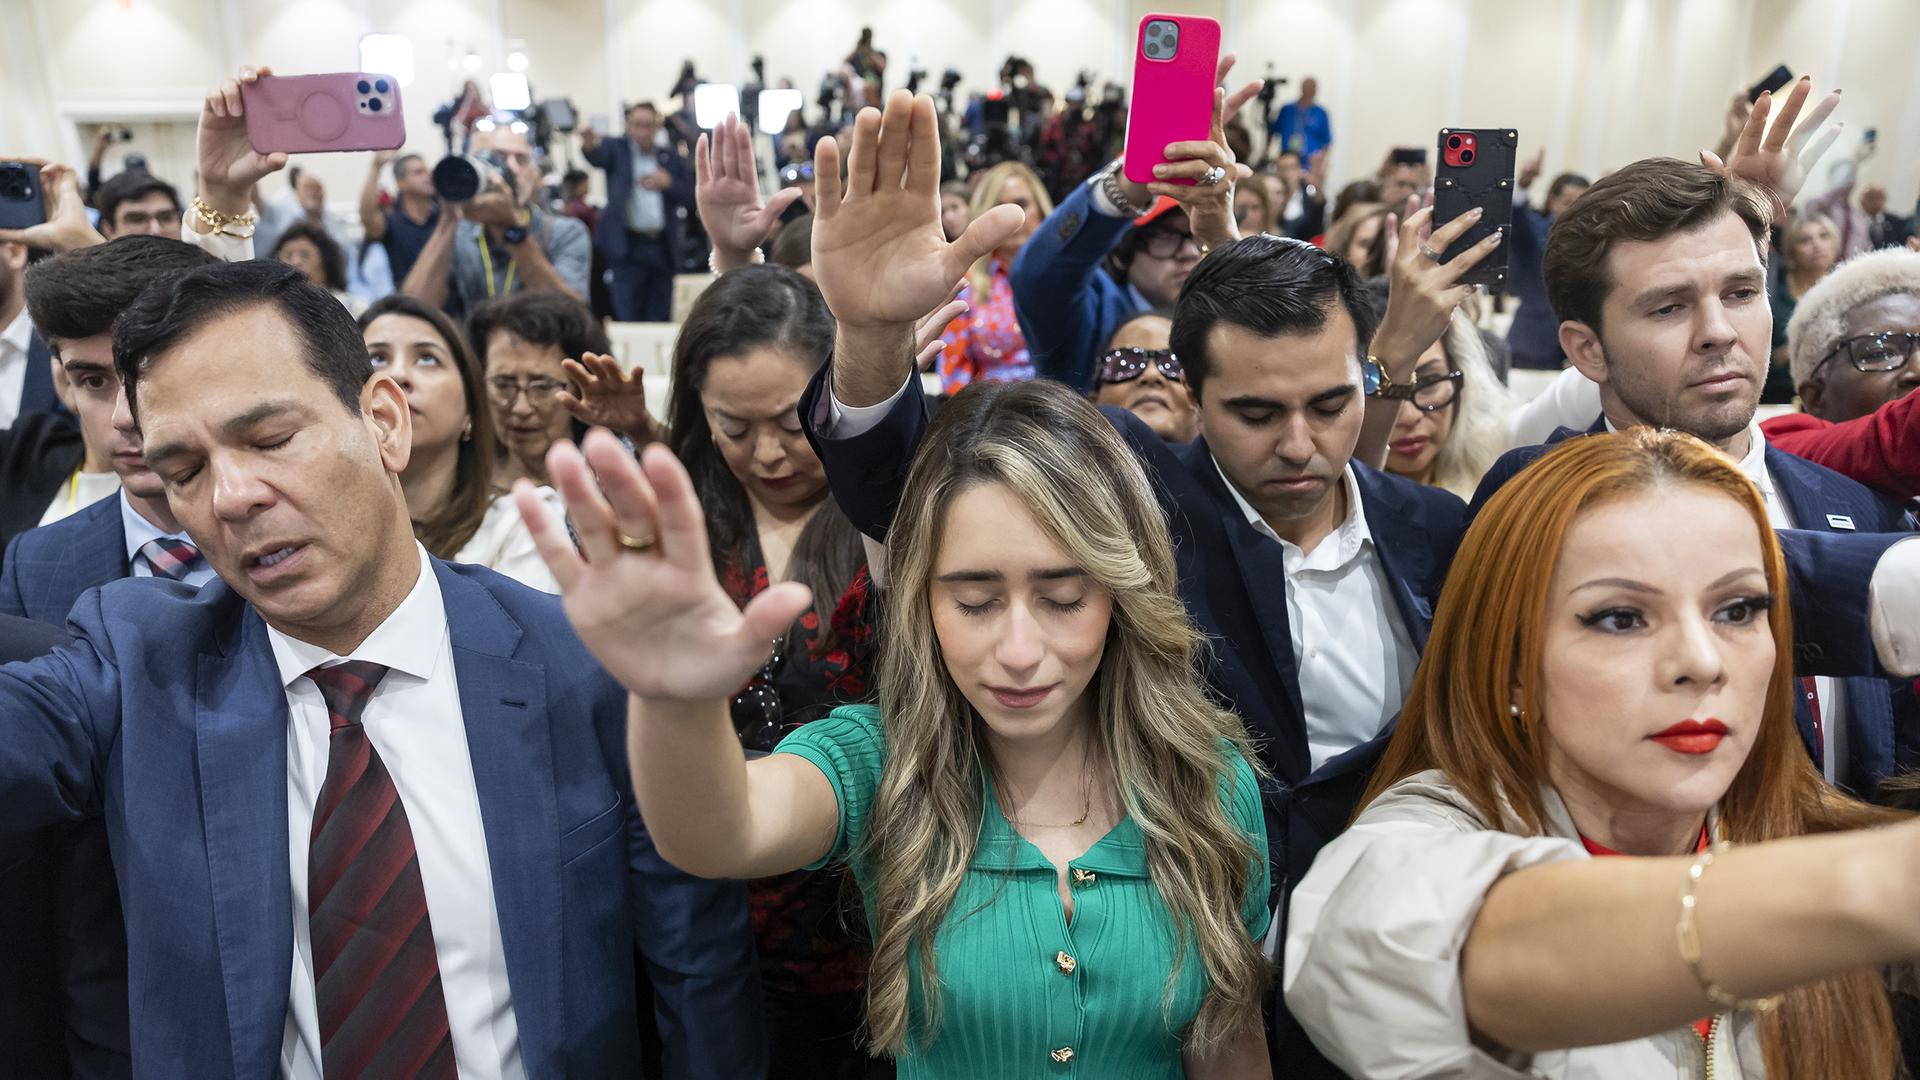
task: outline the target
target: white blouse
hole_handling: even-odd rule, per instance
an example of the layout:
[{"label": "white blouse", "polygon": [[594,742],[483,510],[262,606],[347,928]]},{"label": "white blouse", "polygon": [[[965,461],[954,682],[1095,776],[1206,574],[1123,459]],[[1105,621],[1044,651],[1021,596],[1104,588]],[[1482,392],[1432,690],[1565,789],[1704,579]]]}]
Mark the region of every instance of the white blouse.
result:
[{"label": "white blouse", "polygon": [[[561,590],[535,547],[533,540],[510,494],[495,495],[488,507],[479,529],[451,561],[485,566],[535,589],[556,594]],[[552,487],[542,486],[535,490],[555,520],[564,521],[565,507],[561,497]]]},{"label": "white blouse", "polygon": [[1352,827],[1322,850],[1291,896],[1283,978],[1286,1003],[1322,1053],[1360,1080],[1522,1080],[1527,1077],[1554,1080],[1685,1080],[1757,1078],[1765,1075],[1755,1015],[1743,1012],[1719,1016],[1710,1047],[1688,1026],[1622,1043],[1527,1055],[1483,1048],[1470,1035],[1460,976],[1461,952],[1487,892],[1502,876],[1540,863],[1589,858],[1562,800],[1550,789],[1543,789],[1548,836],[1524,836],[1489,826],[1439,770],[1429,770],[1397,782],[1369,804]]}]

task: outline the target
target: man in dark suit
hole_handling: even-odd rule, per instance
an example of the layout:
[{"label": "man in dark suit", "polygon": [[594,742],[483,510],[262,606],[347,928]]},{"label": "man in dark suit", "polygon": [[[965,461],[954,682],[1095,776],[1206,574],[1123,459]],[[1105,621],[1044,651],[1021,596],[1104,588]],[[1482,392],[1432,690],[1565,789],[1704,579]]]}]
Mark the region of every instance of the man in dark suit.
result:
[{"label": "man in dark suit", "polygon": [[[1772,319],[1764,294],[1764,249],[1771,215],[1761,196],[1701,166],[1669,159],[1650,159],[1627,166],[1599,182],[1556,223],[1546,249],[1545,274],[1569,362],[1600,386],[1603,412],[1585,432],[1560,429],[1543,445],[1512,450],[1490,469],[1473,501],[1476,509],[1515,473],[1563,439],[1649,423],[1694,434],[1729,454],[1760,490],[1776,528],[1849,533],[1894,533],[1910,530],[1914,523],[1899,503],[1829,469],[1770,447],[1754,418],[1767,368]],[[1820,669],[1803,662],[1797,717],[1810,753],[1833,781],[1863,793],[1898,767],[1913,764],[1914,717],[1897,718],[1889,683],[1847,670]]]},{"label": "man in dark suit", "polygon": [[674,241],[674,224],[679,213],[693,206],[693,169],[678,152],[658,145],[661,117],[654,105],[645,101],[627,108],[624,137],[604,139],[590,127],[582,130],[583,153],[587,161],[606,172],[607,202],[594,231],[594,242],[611,271],[611,301],[616,321],[668,321],[671,317],[673,279],[680,263]]},{"label": "man in dark suit", "polygon": [[26,311],[23,288],[28,252],[27,244],[13,241],[0,241],[0,428],[10,427],[18,418],[37,412],[54,410],[60,407],[52,380],[47,346]]},{"label": "man in dark suit", "polygon": [[1887,207],[1887,194],[1884,186],[1876,183],[1867,185],[1862,191],[1860,198],[1860,206],[1866,218],[1871,249],[1903,246],[1912,234],[1912,221],[1889,211]]},{"label": "man in dark suit", "polygon": [[744,889],[686,878],[658,858],[638,816],[624,768],[625,696],[583,650],[555,601],[483,569],[439,563],[415,542],[399,477],[410,455],[411,423],[404,391],[367,367],[362,337],[344,308],[293,270],[262,261],[198,267],[141,296],[116,325],[115,360],[148,460],[193,543],[221,577],[197,591],[164,580],[122,580],[83,595],[70,616],[76,644],[39,661],[0,668],[0,818],[29,828],[103,816],[119,875],[128,943],[132,1057],[154,1075],[221,1077],[356,1075],[455,1076],[631,1075],[640,1061],[632,961],[636,946],[651,972],[671,1076],[758,1076],[765,1056]]}]

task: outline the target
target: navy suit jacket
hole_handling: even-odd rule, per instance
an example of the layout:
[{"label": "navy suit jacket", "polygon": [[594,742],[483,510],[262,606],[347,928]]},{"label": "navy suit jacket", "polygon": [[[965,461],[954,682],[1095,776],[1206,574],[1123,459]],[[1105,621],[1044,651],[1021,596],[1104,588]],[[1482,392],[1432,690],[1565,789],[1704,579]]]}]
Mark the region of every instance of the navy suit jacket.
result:
[{"label": "navy suit jacket", "polygon": [[[596,148],[583,154],[589,163],[606,171],[607,204],[598,217],[593,236],[595,247],[609,260],[621,259],[628,253],[628,202],[634,185],[633,146],[624,133],[604,137]],[[662,192],[666,210],[662,238],[676,267],[678,263],[674,225],[675,208],[692,208],[694,199],[694,180],[691,165],[674,150],[662,148],[655,151],[658,163],[671,177],[671,185]]]},{"label": "navy suit jacket", "polygon": [[[0,666],[0,819],[26,827],[104,816],[126,912],[133,1054],[149,1076],[252,1079],[276,1073],[288,1003],[292,928],[286,841],[286,700],[261,616],[221,581],[199,590],[145,577],[120,581],[84,595],[71,614],[76,644],[30,663]],[[652,977],[671,1076],[727,1078],[759,1075],[765,1068],[765,1044],[744,886],[689,878],[661,860],[640,821],[625,768],[625,694],[601,671],[572,632],[557,600],[482,568],[433,562],[445,604],[523,1059],[532,1077],[632,1075],[639,1062],[633,959],[636,943]]]},{"label": "navy suit jacket", "polygon": [[[1869,637],[1865,591],[1879,553],[1913,529],[1913,519],[1899,502],[1829,469],[1768,445],[1763,453],[1767,469],[1797,528],[1777,531],[1787,558],[1796,641],[1796,674],[1844,677],[1847,696],[1848,765],[1840,781],[1858,794],[1870,794],[1878,780],[1920,761],[1920,735],[1909,704],[1894,704],[1900,684],[1875,675],[1880,668]],[[1513,475],[1569,437],[1607,433],[1604,416],[1584,432],[1558,428],[1545,444],[1517,448],[1502,456],[1483,478],[1470,507],[1475,514]],[[1804,742],[1817,764],[1823,759],[1813,713],[1804,694],[1796,694],[1796,719]],[[1839,538],[1839,544],[1810,542],[1809,535]]]},{"label": "navy suit jacket", "polygon": [[121,497],[118,491],[57,522],[23,532],[9,542],[0,570],[0,614],[20,616],[63,626],[76,600],[86,591],[129,576],[130,566],[126,550],[126,534],[121,514]]},{"label": "navy suit jacket", "polygon": [[1146,308],[1138,293],[1103,269],[1103,260],[1131,225],[1131,219],[1095,213],[1089,184],[1081,184],[1043,221],[1023,247],[1010,272],[1009,279],[1023,336],[1038,372],[1086,392],[1093,386],[1095,354],[1124,320]]},{"label": "navy suit jacket", "polygon": [[54,411],[67,412],[56,395],[51,372],[51,352],[45,340],[36,330],[30,337],[28,349],[28,362],[18,414],[23,416],[35,412]]}]

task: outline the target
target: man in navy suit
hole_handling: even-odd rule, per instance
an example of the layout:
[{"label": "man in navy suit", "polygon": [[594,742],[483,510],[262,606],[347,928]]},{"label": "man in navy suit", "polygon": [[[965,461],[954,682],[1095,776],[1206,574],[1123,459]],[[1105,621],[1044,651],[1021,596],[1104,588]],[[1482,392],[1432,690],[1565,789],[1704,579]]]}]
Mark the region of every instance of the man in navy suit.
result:
[{"label": "man in navy suit", "polygon": [[658,858],[639,819],[624,768],[625,697],[573,637],[557,602],[483,569],[435,561],[414,540],[399,477],[410,455],[410,413],[399,385],[368,370],[358,328],[331,296],[283,266],[250,262],[195,268],[142,295],[116,325],[115,364],[167,502],[219,579],[197,590],[156,578],[118,581],[82,596],[69,618],[76,643],[42,660],[0,668],[0,819],[26,827],[104,817],[126,916],[132,1056],[144,1074],[202,1077],[629,1075],[639,1067],[632,964],[636,946],[651,972],[671,1076],[752,1077],[765,1068],[744,889],[685,877]]},{"label": "man in navy suit", "polygon": [[[1563,346],[1571,363],[1600,386],[1603,412],[1585,432],[1557,430],[1546,445],[1516,448],[1493,466],[1475,496],[1476,509],[1513,474],[1565,438],[1647,423],[1691,433],[1725,451],[1758,486],[1776,528],[1849,533],[1890,533],[1911,530],[1913,522],[1899,503],[1837,473],[1769,446],[1754,418],[1768,365],[1772,318],[1766,299],[1764,254],[1772,215],[1763,195],[1693,163],[1650,158],[1622,168],[1600,181],[1558,218],[1547,242],[1544,268]],[[1865,793],[1896,768],[1916,763],[1914,717],[1898,724],[1888,682],[1874,678],[1819,678],[1806,669],[1796,707],[1804,741],[1831,780]]]},{"label": "man in navy suit", "polygon": [[607,201],[594,233],[594,242],[611,271],[611,298],[615,320],[667,322],[671,317],[673,279],[679,267],[673,232],[677,213],[693,205],[693,177],[691,167],[676,151],[657,145],[662,118],[653,104],[644,101],[627,108],[624,137],[605,139],[589,127],[582,132],[584,158],[606,173]]},{"label": "man in navy suit", "polygon": [[19,417],[56,409],[59,405],[52,380],[47,346],[27,313],[23,293],[23,282],[28,252],[27,244],[11,241],[0,241],[0,429],[12,426]]}]

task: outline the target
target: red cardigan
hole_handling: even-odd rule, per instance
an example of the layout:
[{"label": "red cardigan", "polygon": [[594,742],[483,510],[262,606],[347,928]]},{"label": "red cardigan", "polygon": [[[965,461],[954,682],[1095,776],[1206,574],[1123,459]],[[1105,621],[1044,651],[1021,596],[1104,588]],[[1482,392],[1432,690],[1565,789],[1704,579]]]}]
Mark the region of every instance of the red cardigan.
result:
[{"label": "red cardigan", "polygon": [[1920,498],[1920,390],[1885,405],[1867,415],[1836,424],[1800,412],[1763,420],[1761,427],[1768,442],[1778,448],[1834,470],[1868,486],[1902,499]]}]

